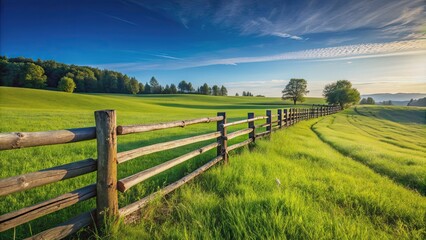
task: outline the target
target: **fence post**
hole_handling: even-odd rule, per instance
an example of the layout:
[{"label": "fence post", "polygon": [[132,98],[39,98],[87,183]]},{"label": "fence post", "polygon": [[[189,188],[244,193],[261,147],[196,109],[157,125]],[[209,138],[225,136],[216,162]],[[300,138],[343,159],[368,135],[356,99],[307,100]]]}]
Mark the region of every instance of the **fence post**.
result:
[{"label": "fence post", "polygon": [[282,109],[278,109],[277,111],[278,115],[278,125],[281,130],[282,127],[282,119],[283,121],[282,114]]},{"label": "fence post", "polygon": [[266,122],[268,125],[266,128],[266,131],[270,131],[269,135],[270,134],[272,133],[272,115],[271,110],[266,110],[267,119]]},{"label": "fence post", "polygon": [[217,148],[217,156],[223,156],[223,160],[226,165],[228,162],[227,143],[227,129],[223,125],[227,123],[226,114],[226,112],[219,112],[218,111],[217,116],[223,116],[223,120],[217,122],[217,131],[220,131],[221,135],[221,136],[217,138],[217,142],[218,141],[220,145]]},{"label": "fence post", "polygon": [[292,110],[290,107],[288,110],[288,116],[287,114],[288,118],[287,122],[288,120],[288,126],[291,126],[292,122],[291,121],[292,114]]},{"label": "fence post", "polygon": [[111,219],[114,223],[118,218],[118,204],[117,181],[117,146],[116,123],[116,114],[115,110],[105,110],[101,111],[95,111],[96,132],[97,146],[97,179],[96,188],[97,192],[96,201],[96,215],[97,225],[99,229],[103,229],[105,227],[104,223],[110,223]]},{"label": "fence post", "polygon": [[[254,129],[253,130],[253,131],[249,133],[249,139],[252,139],[254,143],[255,141],[255,123],[253,120],[252,122],[248,122],[248,128]],[[255,114],[251,112],[252,113],[248,113],[248,119],[253,119],[255,116]]]},{"label": "fence post", "polygon": [[288,110],[287,109],[283,109],[283,113],[285,121],[285,126],[288,127],[289,126],[288,115]]},{"label": "fence post", "polygon": [[300,109],[296,108],[295,111],[296,109],[296,123],[300,122],[299,121],[300,113]]}]

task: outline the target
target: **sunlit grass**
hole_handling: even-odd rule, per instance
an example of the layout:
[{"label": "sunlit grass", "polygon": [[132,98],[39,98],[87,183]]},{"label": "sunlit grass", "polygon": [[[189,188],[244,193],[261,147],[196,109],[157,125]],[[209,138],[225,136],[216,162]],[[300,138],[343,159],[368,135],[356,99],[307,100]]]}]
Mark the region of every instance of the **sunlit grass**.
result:
[{"label": "sunlit grass", "polygon": [[[318,138],[310,128],[318,120],[311,120],[274,134],[270,141],[258,141],[252,151],[246,148],[241,155],[231,155],[230,164],[215,167],[192,182],[178,190],[165,200],[153,203],[143,213],[145,217],[140,224],[133,226],[124,226],[117,234],[117,239],[125,238],[134,239],[146,238],[163,239],[388,239],[424,239],[426,235],[426,199],[417,193],[395,183],[386,176],[382,176],[360,162],[344,156]],[[333,117],[326,117],[322,123]],[[344,113],[337,116],[344,117]]]},{"label": "sunlit grass", "polygon": [[[157,123],[163,121],[180,120],[211,116],[216,116],[217,112],[226,111],[229,121],[246,118],[248,112],[254,112],[258,116],[265,115],[265,110],[289,107],[293,105],[284,105],[280,98],[232,97],[204,96],[196,95],[144,95],[104,94],[71,94],[60,92],[19,88],[0,87],[0,132],[35,131],[41,131],[94,126],[94,110],[115,109],[117,113],[117,122],[122,125],[129,124]],[[96,158],[96,142],[94,140],[71,144],[47,146],[14,150],[0,151],[0,178],[15,176],[88,158]],[[41,202],[96,182],[96,173],[86,175],[7,196],[1,198],[0,215]],[[133,202],[192,171],[216,155],[216,151],[212,150],[204,154],[148,180],[134,187],[124,194],[119,194],[119,202],[121,207]],[[159,142],[216,131],[216,123],[209,123],[150,133],[127,135],[118,137],[118,151],[124,151]],[[17,239],[29,236],[30,232],[35,233],[54,226],[82,212],[95,208],[95,201],[92,199],[22,225],[16,228]],[[177,149],[138,158],[120,165],[118,171],[119,178],[125,177],[161,163],[200,147],[209,144],[205,142],[191,145]],[[0,234],[0,239],[13,237],[13,229]],[[323,103],[323,99],[306,99],[310,103]],[[233,131],[247,126],[240,125],[229,130]],[[231,141],[230,144],[248,137],[244,136]],[[301,105],[296,107],[307,107]]]},{"label": "sunlit grass", "polygon": [[324,119],[313,126],[313,130],[326,142],[344,154],[349,156],[365,164],[381,174],[385,175],[403,185],[418,191],[426,196],[426,139],[425,110],[421,108],[381,107],[358,107],[346,110],[344,114],[339,114]]}]

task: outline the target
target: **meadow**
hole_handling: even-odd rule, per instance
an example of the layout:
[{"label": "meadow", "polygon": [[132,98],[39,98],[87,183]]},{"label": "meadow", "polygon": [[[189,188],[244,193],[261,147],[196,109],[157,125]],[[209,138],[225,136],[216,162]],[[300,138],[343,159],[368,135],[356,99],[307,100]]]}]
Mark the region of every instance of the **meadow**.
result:
[{"label": "meadow", "polygon": [[[231,154],[229,164],[216,166],[167,197],[153,202],[143,212],[144,219],[139,225],[121,226],[109,237],[116,239],[172,238],[177,239],[224,238],[257,239],[261,238],[294,239],[422,239],[426,238],[426,201],[423,190],[425,165],[424,110],[417,108],[356,107],[334,115],[306,121],[284,130],[278,131],[268,140],[257,141],[255,147]],[[0,132],[23,131],[41,131],[94,126],[93,111],[103,109],[116,109],[118,124],[153,123],[210,116],[216,116],[217,112],[226,111],[229,121],[246,118],[249,111],[263,116],[266,109],[288,108],[294,106],[285,104],[278,98],[228,97],[189,95],[70,94],[60,92],[0,87]],[[96,141],[3,151],[0,160],[0,178],[18,175],[91,157],[96,158]],[[0,215],[62,194],[95,182],[97,176],[93,173],[79,177],[3,197],[0,207]],[[119,206],[124,206],[183,176],[212,158],[217,153],[213,150],[146,181],[123,194],[119,194]],[[211,123],[150,133],[127,135],[118,137],[118,152],[154,143],[215,131],[217,124]],[[95,200],[91,199],[0,234],[1,239],[21,238],[51,227],[95,206]],[[156,165],[207,143],[203,142],[138,158],[119,165],[119,179]],[[370,159],[363,159],[362,151],[350,154],[353,150],[370,148]],[[307,99],[306,103],[297,107],[324,103],[323,99]],[[407,179],[407,172],[414,176]]]},{"label": "meadow", "polygon": [[[353,108],[331,116],[305,121],[272,135],[269,141],[258,141],[253,149],[245,148],[241,154],[231,155],[229,166],[219,166],[203,174],[193,182],[179,189],[169,197],[152,203],[143,213],[145,218],[140,224],[133,226],[122,226],[114,236],[118,239],[124,238],[131,239],[147,238],[154,239],[426,239],[426,199],[420,190],[399,180],[400,175],[408,171],[403,160],[397,162],[392,158],[387,161],[385,157],[394,154],[401,158],[404,153],[406,159],[415,159],[414,175],[421,179],[421,172],[426,170],[423,146],[425,125],[421,122],[425,112],[421,109],[414,109],[386,107],[356,107],[361,112],[371,112],[377,117],[358,115]],[[361,161],[354,153],[354,157],[347,155],[343,148],[350,152],[351,148],[374,147],[385,135],[359,135],[343,121],[354,118],[354,114],[359,118],[366,117],[369,121],[359,119],[358,126],[365,127],[392,128],[396,133],[390,133],[396,138],[408,128],[420,130],[411,132],[412,141],[407,143],[403,137],[400,146],[391,143],[392,148],[386,148],[378,144],[376,153],[370,156],[372,163]],[[373,163],[380,161],[388,168],[395,168],[394,172],[380,173]],[[414,141],[418,142],[415,152],[404,151],[409,146],[415,146]],[[334,149],[334,142],[338,142],[339,150]],[[339,137],[346,141],[339,142]]]},{"label": "meadow", "polygon": [[313,130],[318,134],[320,138],[343,154],[352,158],[368,166],[375,171],[392,179],[400,184],[417,191],[424,196],[426,195],[426,124],[425,108],[389,107],[385,107],[357,106],[356,108],[348,109],[344,115],[341,114],[332,116],[319,122],[313,126]]},{"label": "meadow", "polygon": [[[266,109],[273,109],[293,106],[284,104],[280,98],[236,97],[203,96],[197,95],[137,95],[115,94],[71,94],[60,92],[19,88],[0,87],[0,132],[27,131],[43,131],[94,126],[94,110],[115,109],[117,113],[117,123],[122,125],[129,124],[140,124],[189,119],[211,116],[216,116],[217,112],[226,111],[229,121],[246,118],[248,112],[253,112],[257,115],[265,115]],[[62,145],[56,145],[5,151],[1,151],[0,166],[0,178],[14,176],[64,164],[91,157],[96,159],[96,140]],[[97,174],[94,173],[10,195],[2,198],[2,203],[0,207],[0,215],[24,207],[29,206],[95,182]],[[120,206],[124,206],[141,198],[192,171],[215,156],[216,152],[212,150],[204,154],[144,182],[131,189],[124,194],[119,194],[119,200]],[[216,123],[189,126],[184,129],[173,129],[150,133],[126,135],[118,137],[118,152],[123,151],[146,145],[215,131]],[[18,239],[51,227],[80,213],[92,209],[95,205],[95,200],[91,199],[84,202],[43,217],[18,227],[0,234],[5,239],[11,238],[15,235]],[[119,178],[125,177],[166,161],[207,144],[207,142],[201,142],[173,150],[166,151],[138,158],[120,165],[118,171]],[[306,107],[313,103],[319,104],[325,102],[321,99],[307,99],[306,105],[300,105],[296,107]],[[238,138],[232,141],[242,141]]]}]

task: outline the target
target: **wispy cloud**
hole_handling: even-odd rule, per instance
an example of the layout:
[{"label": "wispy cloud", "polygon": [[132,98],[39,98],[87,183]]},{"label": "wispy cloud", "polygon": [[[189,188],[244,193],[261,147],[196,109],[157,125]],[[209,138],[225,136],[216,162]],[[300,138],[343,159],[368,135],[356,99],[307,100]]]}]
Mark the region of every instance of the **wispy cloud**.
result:
[{"label": "wispy cloud", "polygon": [[97,12],[107,17],[114,19],[118,21],[132,25],[137,26],[137,24],[133,22],[119,17],[112,15],[101,12]]},{"label": "wispy cloud", "polygon": [[165,54],[149,54],[149,55],[161,58],[176,60],[184,60],[181,58],[175,57]]},{"label": "wispy cloud", "polygon": [[223,0],[213,1],[205,0],[183,1],[165,1],[149,0],[145,1],[127,0],[133,3],[170,17],[187,28],[191,24],[200,26],[207,21],[216,26],[234,29],[245,35],[274,36],[297,40],[301,40],[304,35],[316,33],[347,31],[357,29],[375,29],[388,39],[400,39],[418,31],[420,26],[425,22],[426,16],[424,0],[349,0],[345,1],[329,0],[326,5],[323,1],[307,0],[302,0],[297,4],[280,0],[263,1],[253,0]]},{"label": "wispy cloud", "polygon": [[103,66],[121,70],[123,71],[152,70],[156,69],[167,70],[180,69],[216,65],[235,65],[245,63],[263,62],[289,60],[346,60],[363,58],[382,57],[400,55],[408,55],[426,53],[426,40],[421,39],[417,40],[396,41],[385,43],[372,43],[323,48],[311,49],[301,51],[287,52],[279,54],[262,56],[207,59],[191,58],[178,61],[161,62],[157,64],[145,65],[143,62],[139,63],[124,63],[104,65]]}]

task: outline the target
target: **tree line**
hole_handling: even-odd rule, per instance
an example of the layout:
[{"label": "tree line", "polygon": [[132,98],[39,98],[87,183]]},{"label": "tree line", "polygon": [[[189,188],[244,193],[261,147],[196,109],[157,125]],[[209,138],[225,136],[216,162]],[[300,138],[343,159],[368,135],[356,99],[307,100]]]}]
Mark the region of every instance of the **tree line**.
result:
[{"label": "tree line", "polygon": [[110,93],[152,94],[167,94],[186,93],[210,95],[221,96],[228,96],[227,87],[215,85],[210,87],[206,82],[195,90],[191,82],[181,81],[177,86],[173,84],[162,86],[154,76],[145,85],[134,78],[116,71],[85,66],[70,65],[50,60],[43,61],[39,59],[35,61],[30,58],[19,57],[15,58],[8,58],[4,56],[0,56],[0,86],[5,86],[48,89],[57,89],[62,91],[71,92]]},{"label": "tree line", "polygon": [[426,96],[425,98],[421,98],[416,100],[412,99],[411,99],[407,105],[408,106],[426,106]]},{"label": "tree line", "polygon": [[369,98],[362,98],[360,102],[361,105],[375,105],[375,100],[371,97],[367,97]]}]

